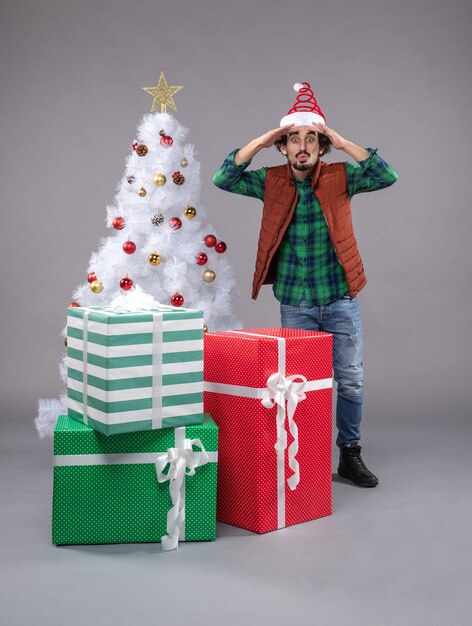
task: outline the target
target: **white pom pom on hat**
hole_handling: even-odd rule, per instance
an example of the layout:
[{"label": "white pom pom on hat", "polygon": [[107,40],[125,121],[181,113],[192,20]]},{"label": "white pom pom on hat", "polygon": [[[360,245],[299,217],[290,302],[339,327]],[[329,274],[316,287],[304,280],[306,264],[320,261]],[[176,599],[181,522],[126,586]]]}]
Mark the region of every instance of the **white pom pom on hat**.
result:
[{"label": "white pom pom on hat", "polygon": [[309,83],[294,83],[293,88],[298,94],[294,105],[280,121],[280,127],[290,124],[295,124],[295,126],[311,126],[313,122],[325,124],[326,119],[319,106]]}]

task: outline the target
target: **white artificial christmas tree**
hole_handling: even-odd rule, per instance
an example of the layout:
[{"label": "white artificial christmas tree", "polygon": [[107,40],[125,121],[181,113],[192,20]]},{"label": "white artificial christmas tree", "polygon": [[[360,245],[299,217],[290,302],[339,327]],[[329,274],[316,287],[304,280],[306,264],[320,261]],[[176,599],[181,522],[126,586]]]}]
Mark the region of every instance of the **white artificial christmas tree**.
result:
[{"label": "white artificial christmas tree", "polygon": [[[101,240],[99,250],[91,255],[88,271],[88,280],[74,292],[73,306],[108,306],[118,296],[138,286],[160,303],[203,310],[205,326],[210,330],[228,330],[242,327],[233,310],[233,302],[238,293],[238,288],[226,255],[226,245],[206,219],[206,212],[200,201],[200,170],[193,145],[185,143],[188,132],[167,110],[168,106],[176,110],[172,96],[182,88],[169,86],[162,72],[158,85],[144,89],[154,96],[152,112],[144,116],[139,126],[113,206],[107,207],[107,224],[112,230],[111,234]],[[59,413],[67,412],[65,395],[57,400],[40,400],[36,426],[41,436],[51,435]],[[60,367],[62,378],[66,380],[65,362]],[[160,112],[153,112],[160,106]]]}]

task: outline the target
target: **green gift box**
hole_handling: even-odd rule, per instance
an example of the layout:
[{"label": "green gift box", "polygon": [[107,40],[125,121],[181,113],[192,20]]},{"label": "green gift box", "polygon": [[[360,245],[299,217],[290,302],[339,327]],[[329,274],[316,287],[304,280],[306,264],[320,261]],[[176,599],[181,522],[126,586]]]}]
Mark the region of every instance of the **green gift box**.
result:
[{"label": "green gift box", "polygon": [[205,414],[203,424],[184,427],[120,434],[109,437],[67,416],[59,416],[54,434],[54,465],[52,539],[53,544],[87,544],[149,542],[162,542],[163,549],[174,549],[179,541],[214,540],[216,535],[216,497],[218,429],[209,414]]},{"label": "green gift box", "polygon": [[68,415],[105,434],[111,435],[122,433],[198,424],[203,422],[203,311],[160,305],[153,310],[134,312],[118,312],[106,307],[69,307],[67,314],[67,377]]}]

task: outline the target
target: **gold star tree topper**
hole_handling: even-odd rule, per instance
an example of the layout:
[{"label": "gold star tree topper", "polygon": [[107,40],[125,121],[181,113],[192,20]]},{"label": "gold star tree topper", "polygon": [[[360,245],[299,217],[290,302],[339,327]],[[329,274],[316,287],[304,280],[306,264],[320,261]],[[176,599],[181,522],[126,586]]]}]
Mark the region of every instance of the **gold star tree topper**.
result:
[{"label": "gold star tree topper", "polygon": [[167,106],[171,107],[174,111],[177,111],[173,98],[174,95],[184,87],[182,86],[169,86],[163,71],[161,71],[159,81],[157,85],[153,87],[145,87],[142,89],[154,97],[151,109],[151,113],[155,111],[160,104],[162,114],[167,112]]}]

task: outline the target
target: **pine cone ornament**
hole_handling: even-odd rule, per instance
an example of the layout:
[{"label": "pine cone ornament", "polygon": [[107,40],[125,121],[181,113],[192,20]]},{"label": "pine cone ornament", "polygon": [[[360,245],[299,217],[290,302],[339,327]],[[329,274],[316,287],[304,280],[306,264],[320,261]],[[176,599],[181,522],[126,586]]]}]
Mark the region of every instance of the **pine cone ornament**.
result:
[{"label": "pine cone ornament", "polygon": [[136,148],[136,154],[137,152],[138,156],[143,157],[147,155],[148,151],[148,147],[144,144],[139,144]]},{"label": "pine cone ornament", "polygon": [[184,183],[185,179],[184,175],[179,171],[177,171],[172,174],[172,176],[173,182],[177,185],[181,185]]},{"label": "pine cone ornament", "polygon": [[164,221],[164,217],[162,213],[157,213],[159,214],[155,214],[151,219],[151,223],[156,226],[157,226],[161,225]]}]

